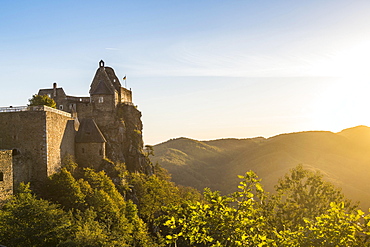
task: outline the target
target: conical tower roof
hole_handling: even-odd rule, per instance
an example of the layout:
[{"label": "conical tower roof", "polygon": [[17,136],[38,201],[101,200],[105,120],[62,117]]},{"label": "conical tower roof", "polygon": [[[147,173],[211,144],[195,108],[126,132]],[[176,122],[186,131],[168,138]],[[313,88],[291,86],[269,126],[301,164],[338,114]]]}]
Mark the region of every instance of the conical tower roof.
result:
[{"label": "conical tower roof", "polygon": [[75,139],[76,143],[103,143],[107,142],[105,138],[98,127],[93,119],[83,119],[80,124],[80,126]]}]

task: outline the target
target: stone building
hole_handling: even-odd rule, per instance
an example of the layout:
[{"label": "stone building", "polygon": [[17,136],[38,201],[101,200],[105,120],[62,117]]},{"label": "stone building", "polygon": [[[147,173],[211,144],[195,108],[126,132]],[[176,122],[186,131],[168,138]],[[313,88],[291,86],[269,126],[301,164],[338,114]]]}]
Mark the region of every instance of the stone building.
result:
[{"label": "stone building", "polygon": [[[59,170],[62,164],[62,159],[68,155],[74,156],[80,165],[98,168],[104,158],[116,162],[125,163],[128,171],[140,171],[148,174],[152,174],[152,166],[149,160],[143,153],[143,149],[141,113],[132,103],[132,92],[122,86],[113,69],[105,66],[101,60],[90,87],[90,97],[79,97],[67,95],[61,87],[54,83],[52,88],[38,90],[38,95],[47,95],[56,101],[57,109],[44,106],[20,107],[6,107],[0,108],[0,149],[11,150],[13,179],[14,184],[21,182],[30,182],[35,185],[42,183],[46,178]],[[0,164],[0,177],[7,178],[11,176],[5,162]]]}]

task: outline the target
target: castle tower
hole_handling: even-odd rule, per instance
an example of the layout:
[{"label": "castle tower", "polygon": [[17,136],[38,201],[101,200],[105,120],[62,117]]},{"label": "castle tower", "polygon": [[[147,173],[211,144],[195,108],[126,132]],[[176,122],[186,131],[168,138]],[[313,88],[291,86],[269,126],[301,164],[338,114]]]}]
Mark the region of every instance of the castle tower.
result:
[{"label": "castle tower", "polygon": [[105,160],[105,155],[106,151],[105,148],[106,140],[98,127],[93,119],[83,119],[80,124],[80,126],[75,139],[76,144],[75,145],[75,151],[77,162],[78,163],[85,166],[89,165],[94,167],[98,167],[101,163],[104,158]]}]

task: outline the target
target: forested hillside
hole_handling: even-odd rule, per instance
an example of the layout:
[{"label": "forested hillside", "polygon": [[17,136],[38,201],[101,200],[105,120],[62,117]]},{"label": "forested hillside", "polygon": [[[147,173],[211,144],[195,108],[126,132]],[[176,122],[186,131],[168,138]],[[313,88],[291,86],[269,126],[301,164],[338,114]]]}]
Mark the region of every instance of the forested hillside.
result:
[{"label": "forested hillside", "polygon": [[196,246],[222,247],[227,246],[370,246],[370,216],[357,208],[356,204],[346,199],[342,193],[331,184],[323,180],[321,174],[306,170],[301,166],[295,167],[278,182],[275,194],[266,193],[257,175],[251,171],[239,177],[239,184],[233,193],[224,196],[219,193],[206,188],[202,196],[191,188],[180,187],[168,181],[166,171],[157,166],[155,175],[126,172],[124,166],[117,164],[116,169],[122,179],[113,179],[104,171],[96,171],[90,168],[83,168],[74,163],[69,163],[60,172],[53,175],[45,185],[45,191],[40,194],[34,194],[27,185],[21,183],[16,194],[0,204],[0,244],[10,247],[71,246],[75,247],[126,246],[181,246],[185,247]]},{"label": "forested hillside", "polygon": [[193,186],[201,190],[206,187],[226,193],[230,193],[238,183],[237,176],[251,170],[257,173],[262,180],[267,191],[271,191],[280,178],[296,165],[301,164],[308,170],[317,170],[321,172],[326,180],[343,189],[345,195],[355,201],[361,201],[361,206],[366,209],[370,207],[370,185],[368,181],[370,174],[370,128],[365,126],[359,126],[336,133],[321,131],[315,131],[284,134],[269,138],[235,139],[224,139],[209,141],[200,141],[184,138],[173,139],[153,147],[155,155],[152,159],[153,163],[157,162],[169,171],[174,182],[187,186]]},{"label": "forested hillside", "polygon": [[[72,159],[67,159],[60,171],[51,176],[37,193],[31,191],[28,184],[20,184],[15,194],[0,203],[0,244],[9,247],[32,246],[86,247],[117,246],[213,246],[370,246],[370,216],[336,186],[325,179],[344,185],[343,175],[359,180],[368,176],[368,139],[365,135],[370,135],[369,127],[356,127],[336,134],[328,132],[310,132],[286,134],[267,139],[259,138],[240,140],[231,139],[202,142],[182,138],[171,142],[176,144],[166,151],[168,161],[185,170],[200,187],[203,178],[210,185],[224,187],[234,172],[241,174],[236,176],[234,189],[229,184],[223,194],[210,188],[199,191],[170,182],[170,177],[166,170],[156,164],[153,175],[128,171],[126,165],[105,160],[106,165],[98,170],[76,164]],[[264,183],[254,171],[243,172],[246,167],[234,165],[246,160],[255,161],[254,166],[249,168],[273,176],[282,173],[274,185]],[[352,181],[347,190],[357,188],[361,193],[365,193],[366,181]],[[289,169],[289,162],[316,161],[319,166],[307,165],[294,165]],[[266,192],[264,187],[270,187],[273,193]],[[264,161],[266,166],[258,165],[258,161]],[[336,162],[332,168],[329,161]],[[355,187],[358,182],[364,187]],[[279,162],[286,165],[279,168]]]}]

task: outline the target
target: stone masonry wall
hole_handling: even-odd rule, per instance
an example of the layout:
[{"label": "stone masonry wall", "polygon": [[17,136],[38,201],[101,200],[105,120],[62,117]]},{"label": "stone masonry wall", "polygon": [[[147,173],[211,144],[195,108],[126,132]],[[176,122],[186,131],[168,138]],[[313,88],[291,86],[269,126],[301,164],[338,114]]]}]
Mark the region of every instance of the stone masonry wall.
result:
[{"label": "stone masonry wall", "polygon": [[0,136],[2,145],[0,148],[5,149],[13,150],[13,167],[14,179],[15,185],[22,181],[27,182],[37,180],[41,177],[46,175],[46,166],[47,162],[46,151],[46,133],[45,135],[46,123],[45,118],[47,114],[43,111],[22,111],[20,112],[4,112],[0,113]]},{"label": "stone masonry wall", "polygon": [[13,193],[13,176],[12,155],[12,150],[0,150],[0,202],[7,198],[7,197]]},{"label": "stone masonry wall", "polygon": [[55,173],[59,170],[61,166],[61,162],[66,155],[74,155],[74,145],[75,131],[72,118],[71,117],[60,114],[54,112],[46,111],[46,128],[47,150],[47,177]]},{"label": "stone masonry wall", "polygon": [[1,149],[6,149],[13,150],[13,164],[14,184],[16,185],[21,182],[32,182],[34,185],[45,180],[50,175],[59,169],[61,163],[60,161],[66,153],[74,154],[74,131],[72,119],[70,114],[46,107],[36,107],[32,110],[13,112],[0,112],[0,137]]},{"label": "stone masonry wall", "polygon": [[121,102],[124,103],[132,103],[132,91],[125,88],[121,87]]},{"label": "stone masonry wall", "polygon": [[105,149],[105,143],[76,143],[76,154],[77,162],[79,165],[86,166],[98,167],[102,162],[103,159],[106,158],[105,155],[106,150]]}]

